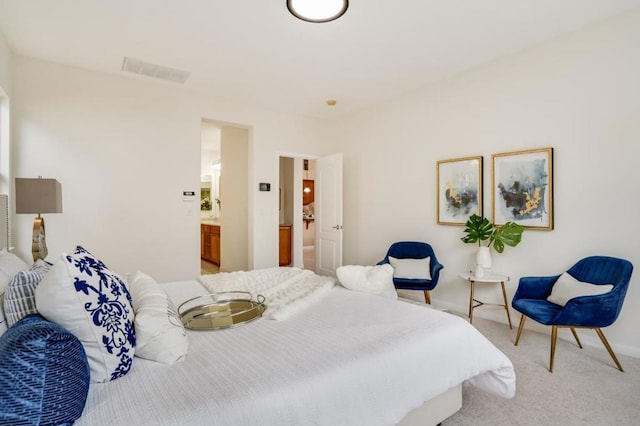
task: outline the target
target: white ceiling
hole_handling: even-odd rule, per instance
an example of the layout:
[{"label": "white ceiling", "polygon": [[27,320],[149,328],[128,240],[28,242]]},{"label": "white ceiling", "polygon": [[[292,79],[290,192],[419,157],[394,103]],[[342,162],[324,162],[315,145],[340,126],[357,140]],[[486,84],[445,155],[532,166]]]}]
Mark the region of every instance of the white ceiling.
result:
[{"label": "white ceiling", "polygon": [[[288,13],[284,0],[0,0],[0,32],[15,53],[132,78],[149,78],[121,72],[124,56],[192,72],[184,87],[209,93],[214,97],[321,118],[337,118],[386,101],[444,78],[628,10],[640,6],[639,0],[352,0],[345,16],[331,23],[313,24],[298,20]],[[325,101],[336,98],[338,106],[328,107]],[[159,80],[159,84],[177,85]]]}]

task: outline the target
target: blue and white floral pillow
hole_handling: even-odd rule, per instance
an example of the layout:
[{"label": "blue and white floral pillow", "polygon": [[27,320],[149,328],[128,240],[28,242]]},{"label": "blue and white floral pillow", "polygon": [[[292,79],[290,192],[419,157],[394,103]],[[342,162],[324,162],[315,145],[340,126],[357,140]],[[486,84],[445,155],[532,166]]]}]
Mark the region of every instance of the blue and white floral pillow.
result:
[{"label": "blue and white floral pillow", "polygon": [[36,289],[36,303],[39,313],[50,321],[57,323],[75,335],[82,343],[88,358],[91,375],[91,382],[104,382],[118,378],[126,374],[131,368],[135,351],[134,312],[131,297],[124,281],[119,275],[109,270],[105,264],[79,245],[72,255],[64,254],[58,259]]}]

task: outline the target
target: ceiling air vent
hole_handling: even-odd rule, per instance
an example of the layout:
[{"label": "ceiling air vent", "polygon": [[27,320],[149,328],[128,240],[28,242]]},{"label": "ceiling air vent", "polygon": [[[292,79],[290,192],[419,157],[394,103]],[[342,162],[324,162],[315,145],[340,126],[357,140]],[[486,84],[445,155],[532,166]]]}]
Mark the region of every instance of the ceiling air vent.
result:
[{"label": "ceiling air vent", "polygon": [[122,66],[122,71],[129,72],[146,76],[165,80],[178,83],[184,83],[190,75],[190,72],[145,62],[137,59],[125,57]]}]

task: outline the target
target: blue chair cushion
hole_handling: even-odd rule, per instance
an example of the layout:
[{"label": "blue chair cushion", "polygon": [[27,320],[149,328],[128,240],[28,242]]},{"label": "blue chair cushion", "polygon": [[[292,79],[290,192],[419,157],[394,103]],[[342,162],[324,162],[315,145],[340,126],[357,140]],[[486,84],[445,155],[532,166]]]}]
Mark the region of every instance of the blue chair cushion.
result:
[{"label": "blue chair cushion", "polygon": [[540,323],[546,325],[552,325],[553,320],[557,317],[558,313],[563,309],[563,307],[549,302],[543,299],[519,299],[512,302],[512,306],[518,311]]},{"label": "blue chair cushion", "polygon": [[438,283],[430,280],[418,279],[410,279],[394,277],[393,280],[394,284],[397,289],[414,290],[432,290]]},{"label": "blue chair cushion", "polygon": [[23,318],[10,328],[0,338],[0,424],[21,425],[71,425],[80,417],[85,406],[89,385],[89,369],[86,355],[82,345],[76,337],[60,326],[48,321],[38,314],[32,314]]}]

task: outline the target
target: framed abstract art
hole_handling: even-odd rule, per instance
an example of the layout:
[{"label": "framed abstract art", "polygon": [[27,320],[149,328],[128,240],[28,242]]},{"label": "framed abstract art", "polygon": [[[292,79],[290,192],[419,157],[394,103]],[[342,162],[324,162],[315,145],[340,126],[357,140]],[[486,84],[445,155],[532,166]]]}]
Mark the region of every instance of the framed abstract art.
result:
[{"label": "framed abstract art", "polygon": [[437,223],[445,225],[464,225],[469,217],[473,214],[482,215],[483,198],[482,194],[483,156],[477,156],[437,161]]},{"label": "framed abstract art", "polygon": [[509,221],[513,221],[527,228],[546,230],[552,230],[554,225],[553,220],[553,148],[543,148],[530,150],[496,154],[492,155],[492,177],[493,223],[499,226]]}]

